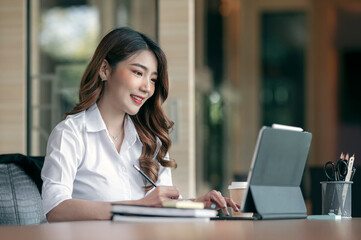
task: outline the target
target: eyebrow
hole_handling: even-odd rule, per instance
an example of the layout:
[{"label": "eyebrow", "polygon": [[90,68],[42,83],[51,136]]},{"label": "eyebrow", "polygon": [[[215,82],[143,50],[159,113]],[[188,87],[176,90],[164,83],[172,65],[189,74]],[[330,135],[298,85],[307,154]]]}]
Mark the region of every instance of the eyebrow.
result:
[{"label": "eyebrow", "polygon": [[[145,66],[141,64],[137,63],[134,63],[130,65],[135,66],[136,66],[141,68],[146,71],[148,71],[148,68]],[[151,73],[157,75],[159,74],[156,72]]]}]

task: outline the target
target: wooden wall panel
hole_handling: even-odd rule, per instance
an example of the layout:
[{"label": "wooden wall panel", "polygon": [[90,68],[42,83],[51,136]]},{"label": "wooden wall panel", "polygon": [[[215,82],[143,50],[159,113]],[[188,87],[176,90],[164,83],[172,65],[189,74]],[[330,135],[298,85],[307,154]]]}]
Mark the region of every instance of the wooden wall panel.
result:
[{"label": "wooden wall panel", "polygon": [[26,153],[26,64],[26,0],[1,0],[0,3],[0,154],[5,153]]},{"label": "wooden wall panel", "polygon": [[184,197],[193,197],[195,194],[195,113],[194,105],[195,91],[194,76],[195,72],[194,47],[194,0],[159,0],[159,39],[160,45],[165,52],[168,60],[170,83],[170,92],[169,97],[164,107],[169,116],[175,123],[175,128],[173,138],[173,145],[170,151],[170,157],[174,159],[178,164],[178,168],[173,173],[173,179],[174,183],[180,190]]}]

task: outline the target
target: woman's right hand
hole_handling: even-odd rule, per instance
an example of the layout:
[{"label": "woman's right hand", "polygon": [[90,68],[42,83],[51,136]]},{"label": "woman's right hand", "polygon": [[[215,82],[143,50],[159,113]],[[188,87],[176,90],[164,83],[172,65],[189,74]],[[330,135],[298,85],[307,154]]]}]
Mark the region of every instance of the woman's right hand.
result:
[{"label": "woman's right hand", "polygon": [[162,203],[165,201],[178,199],[180,195],[179,191],[177,187],[171,186],[159,186],[152,190],[148,195],[141,199],[136,202],[140,205],[148,206],[161,207],[162,207]]}]

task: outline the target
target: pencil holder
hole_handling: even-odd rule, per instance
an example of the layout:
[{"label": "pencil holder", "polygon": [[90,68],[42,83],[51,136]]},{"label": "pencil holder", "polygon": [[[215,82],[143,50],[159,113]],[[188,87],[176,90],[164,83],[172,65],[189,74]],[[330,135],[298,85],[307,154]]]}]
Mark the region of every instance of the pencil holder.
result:
[{"label": "pencil holder", "polygon": [[351,218],[352,205],[351,198],[351,191],[352,181],[344,182],[346,181],[325,181],[321,182],[322,188],[322,215],[339,215],[343,218]]}]

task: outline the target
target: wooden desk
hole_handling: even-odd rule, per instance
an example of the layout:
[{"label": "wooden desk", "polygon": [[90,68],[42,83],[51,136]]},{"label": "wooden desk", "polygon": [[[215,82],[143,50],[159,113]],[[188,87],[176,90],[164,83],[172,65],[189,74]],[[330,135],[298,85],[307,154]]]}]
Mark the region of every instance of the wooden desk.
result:
[{"label": "wooden desk", "polygon": [[160,224],[154,223],[139,223],[101,222],[74,222],[46,224],[31,226],[0,226],[0,239],[9,240],[16,240],[20,239],[33,240],[50,240],[48,239],[61,240],[71,239],[78,240],[89,240],[96,239],[100,240],[123,239],[131,240],[134,239],[152,239],[161,240],[180,239],[184,240],[195,239],[215,239],[219,240],[238,239],[300,239],[304,240],[315,239],[319,240],[324,239],[328,240],[337,239],[361,239],[361,218],[352,218],[354,219],[337,221],[329,220],[274,220],[252,221],[212,221],[208,223],[164,223]]}]

